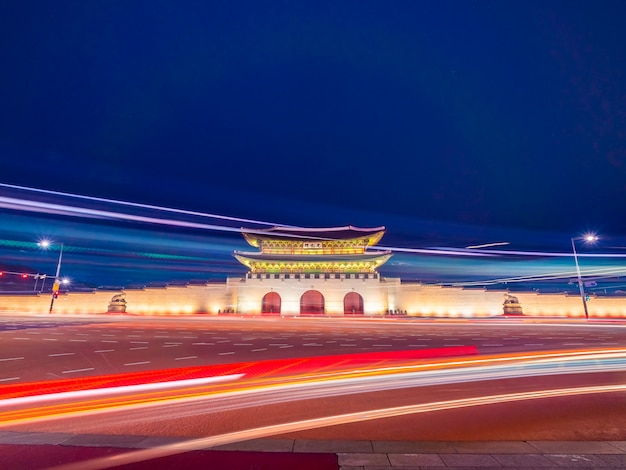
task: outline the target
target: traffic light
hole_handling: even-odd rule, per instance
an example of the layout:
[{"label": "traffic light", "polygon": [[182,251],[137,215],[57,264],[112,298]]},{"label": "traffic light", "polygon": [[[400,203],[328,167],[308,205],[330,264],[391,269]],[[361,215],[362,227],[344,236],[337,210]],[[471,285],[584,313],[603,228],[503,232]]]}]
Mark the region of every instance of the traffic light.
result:
[{"label": "traffic light", "polygon": [[28,275],[27,274],[23,274],[20,276],[24,279],[28,278]]},{"label": "traffic light", "polygon": [[59,294],[59,293],[58,289],[57,291],[54,291],[53,295],[55,299],[58,298]]}]

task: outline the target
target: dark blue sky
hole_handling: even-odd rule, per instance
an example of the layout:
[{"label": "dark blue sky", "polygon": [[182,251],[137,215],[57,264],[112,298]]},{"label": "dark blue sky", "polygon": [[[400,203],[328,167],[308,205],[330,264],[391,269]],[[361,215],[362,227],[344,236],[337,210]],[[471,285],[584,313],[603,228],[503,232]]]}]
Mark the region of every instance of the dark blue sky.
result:
[{"label": "dark blue sky", "polygon": [[308,226],[387,225],[389,236],[437,245],[442,222],[456,235],[460,246],[518,231],[561,240],[565,251],[570,237],[588,228],[623,237],[626,228],[626,1],[258,1],[173,1],[166,0],[3,2],[0,35],[0,152],[2,159],[0,182]]}]

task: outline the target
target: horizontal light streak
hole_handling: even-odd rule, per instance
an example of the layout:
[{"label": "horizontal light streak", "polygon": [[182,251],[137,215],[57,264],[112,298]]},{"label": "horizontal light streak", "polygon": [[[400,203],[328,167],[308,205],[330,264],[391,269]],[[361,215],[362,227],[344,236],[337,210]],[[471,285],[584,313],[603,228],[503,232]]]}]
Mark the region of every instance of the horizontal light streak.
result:
[{"label": "horizontal light streak", "polygon": [[426,403],[420,404],[376,409],[297,421],[255,428],[182,442],[151,449],[138,450],[122,454],[54,467],[50,470],[96,470],[133,463],[195,450],[281,434],[337,425],[422,413],[527,400],[531,400],[603,393],[626,392],[626,385],[618,385],[579,387],[541,390],[528,392],[492,395]]}]

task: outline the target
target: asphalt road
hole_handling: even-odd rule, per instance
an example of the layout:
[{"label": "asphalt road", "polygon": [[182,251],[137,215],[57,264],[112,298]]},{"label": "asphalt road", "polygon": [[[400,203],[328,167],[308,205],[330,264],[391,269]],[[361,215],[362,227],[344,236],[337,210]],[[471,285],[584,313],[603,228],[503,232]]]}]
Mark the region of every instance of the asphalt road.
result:
[{"label": "asphalt road", "polygon": [[0,325],[0,385],[38,381],[181,367],[339,354],[424,349],[459,346],[476,346],[481,354],[544,350],[626,347],[626,325],[617,323],[588,323],[584,322],[532,323],[508,319],[448,322],[419,320],[399,320],[283,319],[171,318],[95,317],[82,319],[57,317],[1,317]]},{"label": "asphalt road", "polygon": [[[29,317],[2,318],[0,325],[0,387],[31,382],[223,364],[250,363],[282,359],[367,353],[402,352],[475,345],[479,354],[466,359],[478,362],[476,370],[451,370],[466,358],[445,361],[446,374],[459,372],[458,378],[426,382],[427,376],[438,371],[386,370],[378,360],[377,369],[350,376],[349,371],[323,365],[314,373],[285,378],[270,374],[254,379],[234,380],[218,386],[213,384],[182,386],[178,389],[135,392],[71,404],[64,399],[47,407],[64,418],[9,426],[8,430],[198,437],[217,436],[217,444],[255,437],[283,436],[306,439],[437,440],[508,439],[626,439],[626,391],[605,388],[626,385],[623,359],[585,357],[588,351],[625,349],[626,345],[626,324],[622,322],[542,321],[507,319],[465,321],[321,319],[179,318],[92,317],[83,318]],[[521,356],[539,356],[539,362],[525,366],[523,375],[504,375],[507,369],[498,369],[500,362]],[[555,369],[531,374],[547,357],[559,355],[566,354],[553,365]],[[489,402],[486,396],[528,394],[521,398]],[[597,387],[597,391],[569,394],[568,389]],[[570,370],[566,360],[568,353],[579,357]],[[120,403],[142,405],[138,409],[114,408]],[[414,407],[409,413],[397,414],[397,407]],[[329,374],[342,380],[325,382]],[[456,403],[452,408],[440,407],[441,403]],[[457,404],[466,399],[473,400],[462,406]]]}]

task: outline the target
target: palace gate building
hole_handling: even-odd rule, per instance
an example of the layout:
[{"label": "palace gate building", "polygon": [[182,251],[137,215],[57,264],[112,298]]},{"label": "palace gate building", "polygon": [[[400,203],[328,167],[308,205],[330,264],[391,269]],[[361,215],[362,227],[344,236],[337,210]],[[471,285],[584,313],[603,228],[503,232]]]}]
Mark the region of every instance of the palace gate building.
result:
[{"label": "palace gate building", "polygon": [[380,240],[385,232],[385,227],[365,228],[346,226],[330,228],[304,228],[276,227],[265,230],[242,230],[245,240],[260,251],[235,251],[234,256],[249,269],[244,278],[239,280],[237,287],[236,311],[255,314],[280,315],[352,315],[379,314],[393,308],[393,299],[389,298],[393,291],[380,276],[377,269],[391,257],[391,251],[372,249]]}]

